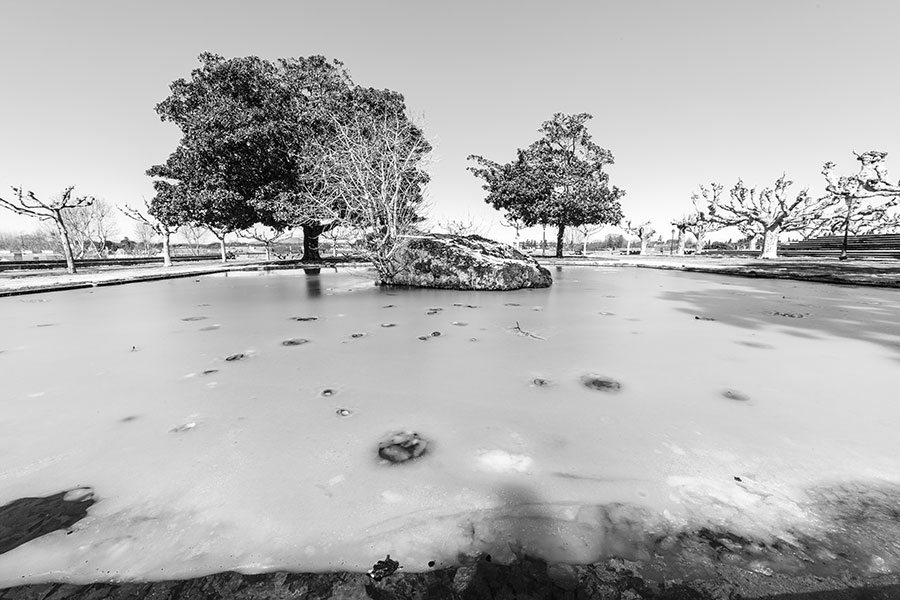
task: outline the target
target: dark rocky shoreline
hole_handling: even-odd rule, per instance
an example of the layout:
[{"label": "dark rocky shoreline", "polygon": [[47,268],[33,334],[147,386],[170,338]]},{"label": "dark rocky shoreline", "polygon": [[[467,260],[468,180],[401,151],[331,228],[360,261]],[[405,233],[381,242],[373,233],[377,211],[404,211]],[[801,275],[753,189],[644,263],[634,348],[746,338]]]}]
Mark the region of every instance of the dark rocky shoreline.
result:
[{"label": "dark rocky shoreline", "polygon": [[570,600],[730,600],[757,598],[785,600],[874,600],[900,598],[900,579],[895,575],[870,577],[831,577],[763,575],[732,566],[720,565],[717,578],[690,580],[655,580],[641,575],[640,564],[616,559],[591,565],[551,565],[536,559],[522,558],[509,565],[501,565],[482,557],[467,565],[421,573],[398,573],[377,582],[365,574],[344,572],[320,573],[289,573],[284,571],[258,575],[245,575],[229,572],[180,581],[95,583],[84,585],[49,583],[0,589],[0,600],[190,600],[221,599],[248,600],[323,600],[327,599],[420,600],[504,600],[527,599]]}]

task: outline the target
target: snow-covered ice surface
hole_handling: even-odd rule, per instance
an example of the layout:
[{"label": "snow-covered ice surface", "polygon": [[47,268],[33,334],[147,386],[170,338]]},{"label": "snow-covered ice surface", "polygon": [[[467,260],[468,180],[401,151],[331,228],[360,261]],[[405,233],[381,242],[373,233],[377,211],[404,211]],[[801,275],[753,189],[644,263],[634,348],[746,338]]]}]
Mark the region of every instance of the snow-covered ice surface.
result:
[{"label": "snow-covered ice surface", "polygon": [[[0,299],[0,503],[88,486],[99,500],[71,530],[54,532],[0,555],[0,587],[31,582],[177,578],[228,570],[365,570],[388,553],[410,571],[454,563],[459,555],[490,551],[500,561],[521,550],[554,561],[590,562],[610,554],[635,554],[637,540],[705,527],[756,540],[816,538],[836,533],[821,499],[851,490],[890,490],[900,483],[900,294],[896,291],[627,268],[557,267],[552,288],[507,293],[375,288],[367,271],[239,273]],[[429,441],[425,455],[408,463],[390,464],[377,458],[378,442],[393,431],[414,431]],[[896,568],[897,548],[876,557],[881,570]],[[605,378],[621,386],[590,389],[585,376]]]}]

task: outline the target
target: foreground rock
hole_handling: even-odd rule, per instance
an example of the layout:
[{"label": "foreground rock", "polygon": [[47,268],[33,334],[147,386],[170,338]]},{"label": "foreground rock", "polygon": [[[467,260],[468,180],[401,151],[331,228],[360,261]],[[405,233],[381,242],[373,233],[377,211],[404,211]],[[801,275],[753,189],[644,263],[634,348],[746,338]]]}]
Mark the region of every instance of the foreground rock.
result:
[{"label": "foreground rock", "polygon": [[468,236],[459,236],[443,234],[426,234],[405,239],[397,250],[390,269],[394,275],[384,281],[384,284],[449,289],[474,290],[507,290],[548,287],[553,283],[550,272],[538,264],[536,260],[521,253],[509,246],[476,235]]}]

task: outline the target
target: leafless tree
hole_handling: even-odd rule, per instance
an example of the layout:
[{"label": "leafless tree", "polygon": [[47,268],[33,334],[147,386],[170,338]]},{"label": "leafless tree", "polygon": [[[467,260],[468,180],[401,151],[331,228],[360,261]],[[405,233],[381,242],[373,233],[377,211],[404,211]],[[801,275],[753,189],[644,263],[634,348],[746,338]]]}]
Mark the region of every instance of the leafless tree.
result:
[{"label": "leafless tree", "polygon": [[283,229],[277,229],[260,225],[258,224],[244,230],[237,232],[238,237],[249,240],[255,241],[263,244],[266,252],[266,261],[271,260],[272,252],[272,246],[292,235],[290,231]]},{"label": "leafless tree", "polygon": [[690,223],[690,216],[686,215],[672,221],[671,225],[675,228],[677,236],[677,242],[675,252],[676,255],[680,256],[684,256],[685,252],[686,239],[686,235],[689,231]]},{"label": "leafless tree", "polygon": [[138,238],[147,248],[152,240],[153,235],[146,235],[150,232],[160,236],[162,240],[162,249],[164,266],[168,267],[172,265],[170,242],[171,236],[175,233],[178,228],[164,223],[150,214],[150,205],[146,199],[144,199],[144,212],[126,205],[121,211],[128,217],[135,221],[138,234]]},{"label": "leafless tree", "polygon": [[327,229],[320,235],[330,241],[331,249],[331,253],[332,257],[336,257],[338,244],[343,240],[350,240],[355,230],[351,227],[343,225],[335,225],[335,226]]},{"label": "leafless tree", "polygon": [[696,253],[702,253],[706,242],[706,235],[722,228],[722,226],[709,218],[709,208],[711,204],[720,202],[724,186],[717,183],[711,183],[709,187],[699,185],[700,193],[693,193],[691,198],[694,209],[685,219],[685,231],[693,235],[696,241]]},{"label": "leafless tree", "polygon": [[402,114],[371,115],[365,114],[345,123],[335,121],[336,136],[330,143],[319,166],[328,193],[318,214],[323,215],[331,207],[339,207],[333,217],[363,232],[366,251],[383,281],[390,281],[397,267],[393,259],[400,241],[418,230],[416,226],[421,220],[420,211],[422,188],[429,179],[419,165],[431,148],[419,129]]},{"label": "leafless tree", "polygon": [[191,248],[191,252],[194,256],[198,256],[200,253],[200,247],[202,239],[206,236],[207,230],[201,226],[190,223],[185,223],[178,228],[179,233],[185,238]]},{"label": "leafless tree", "polygon": [[525,222],[521,219],[517,219],[508,214],[501,222],[502,226],[514,229],[515,234],[514,241],[514,248],[517,250],[521,250],[520,235],[521,231],[526,228]]},{"label": "leafless tree", "polygon": [[117,233],[117,226],[114,215],[114,209],[112,205],[103,199],[97,199],[89,205],[75,208],[64,215],[72,240],[75,244],[77,252],[83,255],[88,249],[93,250],[93,254],[98,257],[105,257],[109,246],[110,238]]},{"label": "leafless tree", "polygon": [[[862,154],[854,154],[861,165],[857,175],[834,177],[834,163],[829,161],[824,164],[822,172],[827,182],[826,189],[836,199],[844,202],[846,210],[843,220],[844,245],[840,258],[847,259],[846,244],[851,228],[855,226],[857,233],[873,233],[896,228],[897,220],[893,210],[900,202],[900,184],[893,184],[887,181],[887,170],[883,163],[888,153],[879,151],[869,151]],[[874,197],[887,198],[879,205],[869,205],[864,208],[860,208],[861,200]],[[838,219],[832,214],[826,228],[835,233]]]},{"label": "leafless tree", "polygon": [[763,237],[763,248],[759,257],[768,259],[777,257],[777,245],[782,232],[801,231],[811,223],[821,220],[829,205],[833,203],[832,197],[812,198],[805,189],[792,199],[786,190],[794,183],[782,175],[775,183],[773,187],[766,187],[761,190],[746,187],[740,179],[730,191],[730,197],[710,204],[710,219],[724,226],[750,226],[754,232],[761,232]]},{"label": "leafless tree", "polygon": [[649,221],[633,226],[630,220],[625,222],[625,231],[638,237],[640,241],[640,254],[643,255],[647,254],[648,243],[651,241],[656,232]]},{"label": "leafless tree", "polygon": [[464,219],[448,219],[438,222],[438,226],[448,234],[461,236],[474,235],[483,235],[484,231],[483,223],[477,221],[469,215]]},{"label": "leafless tree", "polygon": [[25,192],[20,188],[12,187],[15,197],[11,202],[0,197],[0,206],[16,213],[38,219],[42,221],[51,221],[55,226],[66,261],[68,273],[75,273],[76,269],[68,232],[65,221],[66,212],[82,207],[88,206],[94,202],[95,198],[87,196],[79,197],[72,197],[73,185],[63,191],[59,196],[49,202],[42,201],[36,197],[32,191]]},{"label": "leafless tree", "polygon": [[603,224],[598,225],[596,224],[583,224],[575,228],[582,237],[582,254],[586,255],[588,251],[588,246],[591,236],[603,229],[607,225]]}]

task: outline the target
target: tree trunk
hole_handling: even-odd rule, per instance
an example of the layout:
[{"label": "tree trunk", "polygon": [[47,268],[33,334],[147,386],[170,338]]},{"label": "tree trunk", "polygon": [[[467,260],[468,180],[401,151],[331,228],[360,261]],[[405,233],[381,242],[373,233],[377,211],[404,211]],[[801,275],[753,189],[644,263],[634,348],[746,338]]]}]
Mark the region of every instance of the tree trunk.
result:
[{"label": "tree trunk", "polygon": [[315,222],[302,224],[304,249],[303,254],[302,261],[306,262],[315,261],[321,261],[321,256],[319,250],[319,236],[323,233],[333,228],[337,225],[337,221],[333,221],[328,224],[323,224],[317,221]]},{"label": "tree trunk", "polygon": [[271,244],[267,242],[265,245],[266,257],[266,261],[270,261],[271,259]]},{"label": "tree trunk", "polygon": [[545,257],[546,248],[547,244],[546,239],[546,229],[547,225],[543,223],[542,228],[542,251],[541,255]]},{"label": "tree trunk", "polygon": [[557,236],[555,258],[562,258],[563,256],[564,237],[565,231],[565,225],[559,223],[557,231]]},{"label": "tree trunk", "polygon": [[648,244],[649,240],[642,238],[641,237],[640,254],[641,255],[646,255],[647,253]]},{"label": "tree trunk", "polygon": [[71,274],[76,273],[76,268],[67,230],[66,229],[61,213],[58,211],[54,211],[54,216],[63,251],[67,266],[67,272]]},{"label": "tree trunk", "polygon": [[586,235],[583,241],[582,252],[583,256],[587,254],[588,241],[588,237]]},{"label": "tree trunk", "polygon": [[677,243],[676,255],[681,256],[685,256],[685,249],[686,237],[682,232],[678,232]]},{"label": "tree trunk", "polygon": [[696,247],[695,254],[702,254],[704,246],[705,240],[705,235],[701,232],[696,234],[695,233],[696,241]]},{"label": "tree trunk", "polygon": [[763,244],[763,248],[759,258],[768,259],[772,259],[777,258],[777,248],[780,231],[778,228],[773,230],[766,230],[764,235]]},{"label": "tree trunk", "polygon": [[220,246],[220,250],[221,262],[223,263],[227,262],[226,244],[225,239],[226,234],[223,232],[220,238],[217,234],[217,236]]},{"label": "tree trunk", "polygon": [[165,232],[162,236],[162,243],[163,263],[165,267],[172,267],[172,262],[170,244],[170,234]]},{"label": "tree trunk", "polygon": [[632,241],[629,237],[627,240],[626,238],[626,255],[630,255],[630,249]]}]

